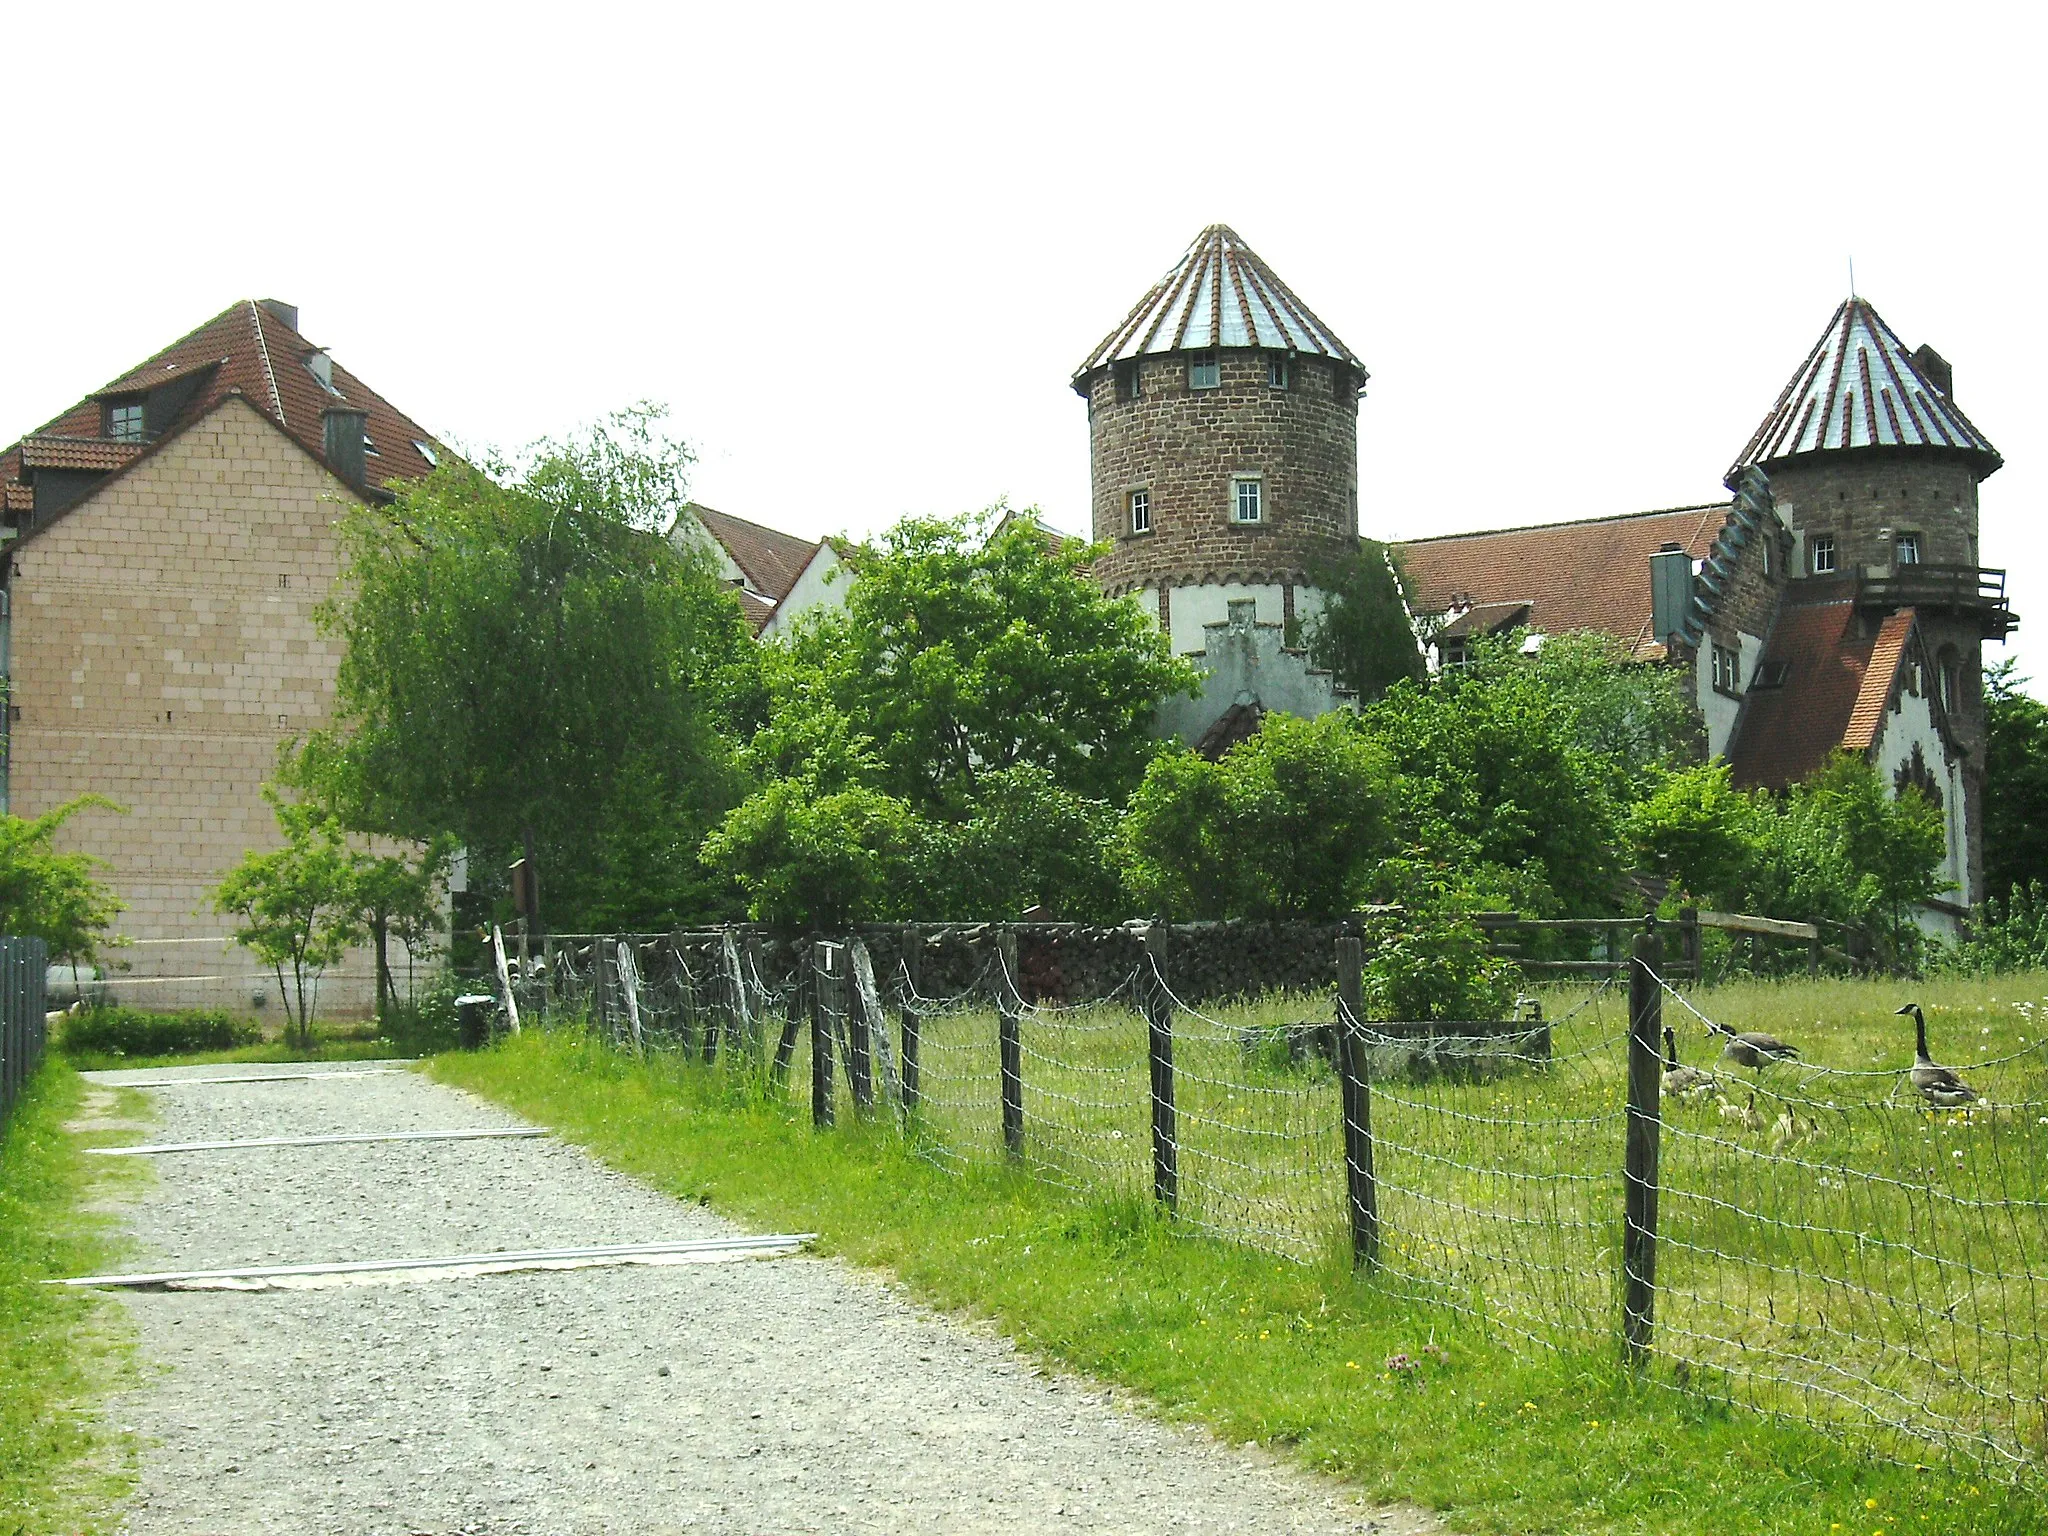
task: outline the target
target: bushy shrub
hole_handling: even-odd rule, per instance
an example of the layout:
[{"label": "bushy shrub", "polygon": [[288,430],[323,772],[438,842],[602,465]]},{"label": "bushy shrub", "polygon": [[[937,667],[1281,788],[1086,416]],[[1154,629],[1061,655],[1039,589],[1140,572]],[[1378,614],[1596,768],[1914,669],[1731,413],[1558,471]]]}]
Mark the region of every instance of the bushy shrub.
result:
[{"label": "bushy shrub", "polygon": [[118,1056],[155,1056],[235,1049],[261,1042],[261,1028],[252,1020],[238,1018],[219,1010],[190,1010],[156,1014],[137,1009],[117,1006],[92,1008],[65,1021],[59,1043],[70,1052]]},{"label": "bushy shrub", "polygon": [[2012,888],[2006,899],[1988,898],[1978,911],[1972,933],[1949,956],[1949,967],[1979,975],[2048,968],[2048,887],[2037,881]]}]

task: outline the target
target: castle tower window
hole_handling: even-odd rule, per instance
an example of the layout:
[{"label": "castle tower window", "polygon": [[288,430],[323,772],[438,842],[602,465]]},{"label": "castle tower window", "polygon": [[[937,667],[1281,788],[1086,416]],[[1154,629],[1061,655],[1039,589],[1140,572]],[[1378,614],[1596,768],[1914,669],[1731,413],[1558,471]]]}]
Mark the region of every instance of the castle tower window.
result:
[{"label": "castle tower window", "polygon": [[1290,382],[1288,358],[1281,354],[1269,354],[1267,361],[1268,381],[1269,388],[1277,390],[1287,390]]},{"label": "castle tower window", "polygon": [[1217,354],[1213,351],[1192,353],[1189,357],[1189,388],[1194,389],[1214,389],[1220,386],[1220,372]]},{"label": "castle tower window", "polygon": [[1151,532],[1151,521],[1149,491],[1141,489],[1130,493],[1129,500],[1130,522],[1130,531],[1134,534],[1142,534]]},{"label": "castle tower window", "polygon": [[1232,483],[1233,505],[1233,521],[1238,524],[1260,524],[1263,520],[1262,480],[1255,476],[1234,477]]},{"label": "castle tower window", "polygon": [[1895,563],[1900,566],[1920,564],[1922,555],[1922,536],[1917,532],[1902,532],[1896,536],[1894,544]]},{"label": "castle tower window", "polygon": [[1139,362],[1134,359],[1116,364],[1115,372],[1116,395],[1120,400],[1135,401],[1141,397],[1142,389]]},{"label": "castle tower window", "polygon": [[1818,534],[1813,537],[1810,551],[1812,572],[1816,575],[1833,574],[1837,568],[1836,540],[1832,534]]},{"label": "castle tower window", "polygon": [[145,436],[145,406],[141,400],[116,402],[109,405],[107,413],[107,437],[118,441],[137,442],[143,441]]}]

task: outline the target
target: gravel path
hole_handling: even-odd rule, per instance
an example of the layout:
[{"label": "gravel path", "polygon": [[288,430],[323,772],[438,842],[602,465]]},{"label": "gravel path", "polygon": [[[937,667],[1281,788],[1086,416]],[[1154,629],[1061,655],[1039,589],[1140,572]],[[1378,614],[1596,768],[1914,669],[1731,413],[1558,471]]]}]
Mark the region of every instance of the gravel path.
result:
[{"label": "gravel path", "polygon": [[[339,1285],[317,1290],[123,1292],[151,1379],[112,1408],[145,1442],[140,1489],[124,1529],[136,1533],[486,1533],[882,1531],[1421,1532],[1436,1528],[1415,1512],[1369,1508],[1330,1482],[1119,1406],[1098,1384],[1044,1373],[996,1337],[913,1307],[883,1284],[830,1260],[787,1258]],[[155,1177],[125,1214],[136,1245],[118,1267],[129,1271],[428,1255],[732,1235],[739,1230],[707,1210],[663,1197],[562,1142],[509,1140],[217,1151],[150,1158]],[[477,1098],[401,1072],[310,1081],[188,1086],[152,1092],[151,1141],[519,1124]],[[215,1067],[89,1075],[98,1083],[275,1071]]]}]

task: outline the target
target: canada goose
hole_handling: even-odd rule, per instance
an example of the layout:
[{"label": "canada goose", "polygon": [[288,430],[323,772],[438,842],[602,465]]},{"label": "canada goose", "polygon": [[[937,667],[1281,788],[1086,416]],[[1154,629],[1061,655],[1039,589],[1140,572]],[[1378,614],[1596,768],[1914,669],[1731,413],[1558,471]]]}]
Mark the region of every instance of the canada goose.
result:
[{"label": "canada goose", "polygon": [[1717,1080],[1710,1074],[1696,1067],[1681,1065],[1677,1056],[1675,1030],[1667,1025],[1663,1031],[1666,1061],[1666,1068],[1662,1080],[1663,1093],[1684,1098],[1699,1097],[1717,1087]]},{"label": "canada goose", "polygon": [[1916,1024],[1916,1061],[1909,1074],[1911,1085],[1932,1105],[1942,1108],[1958,1108],[1977,1101],[1980,1096],[1950,1069],[1936,1064],[1930,1059],[1924,1015],[1918,1003],[1910,1003],[1895,1011],[1900,1016],[1911,1014]]},{"label": "canada goose", "polygon": [[1797,1048],[1767,1033],[1757,1032],[1738,1033],[1721,1024],[1713,1024],[1711,1028],[1727,1037],[1721,1052],[1723,1059],[1745,1068],[1760,1071],[1774,1061],[1797,1058],[1800,1054]]}]

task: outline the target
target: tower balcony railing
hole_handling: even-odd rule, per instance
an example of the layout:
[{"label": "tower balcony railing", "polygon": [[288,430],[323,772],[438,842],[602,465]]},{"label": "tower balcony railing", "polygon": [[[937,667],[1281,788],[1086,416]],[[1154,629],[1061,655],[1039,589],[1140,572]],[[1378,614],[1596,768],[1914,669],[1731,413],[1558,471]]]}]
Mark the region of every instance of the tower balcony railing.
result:
[{"label": "tower balcony railing", "polygon": [[1863,569],[1856,599],[1861,606],[1893,609],[1910,607],[1921,610],[1975,615],[1982,621],[1987,638],[2002,638],[2018,625],[2018,618],[2007,605],[2005,569],[1923,564],[1889,566],[1868,566]]}]

